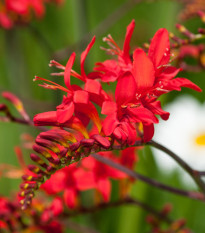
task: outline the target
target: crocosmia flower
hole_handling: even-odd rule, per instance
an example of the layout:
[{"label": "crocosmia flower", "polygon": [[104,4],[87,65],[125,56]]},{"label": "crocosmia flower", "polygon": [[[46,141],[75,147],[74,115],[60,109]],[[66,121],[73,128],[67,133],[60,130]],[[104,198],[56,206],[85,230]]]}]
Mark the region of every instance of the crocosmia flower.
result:
[{"label": "crocosmia flower", "polygon": [[[131,59],[128,52],[130,39],[134,28],[134,22],[133,20],[128,27],[122,52],[114,41],[110,36],[105,40],[113,44],[115,49],[112,49],[113,53],[117,55],[119,61],[112,60],[108,60],[102,63],[97,63],[96,70],[101,71],[101,80],[110,82],[117,80],[117,84],[115,92],[115,101],[104,101],[101,113],[107,115],[103,125],[103,128],[106,135],[110,135],[113,134],[114,136],[130,143],[134,143],[136,136],[136,129],[133,128],[133,124],[140,123],[143,125],[144,141],[148,141],[153,137],[154,131],[153,123],[158,123],[158,120],[155,115],[159,115],[163,120],[167,120],[169,117],[169,113],[164,111],[161,107],[161,103],[156,99],[160,96],[173,90],[181,91],[181,87],[187,87],[201,92],[200,88],[187,79],[179,77],[175,78],[181,69],[178,69],[170,65],[170,48],[169,35],[167,30],[162,28],[158,30],[152,39],[147,54],[143,49],[139,48],[135,49],[132,54]],[[116,68],[115,73],[111,72],[111,66],[115,63]]]}]

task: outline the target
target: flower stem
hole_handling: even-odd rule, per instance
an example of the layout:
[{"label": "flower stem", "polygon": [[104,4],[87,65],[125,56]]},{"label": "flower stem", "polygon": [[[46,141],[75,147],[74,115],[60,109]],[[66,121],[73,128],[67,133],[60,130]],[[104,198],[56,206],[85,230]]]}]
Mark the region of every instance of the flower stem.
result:
[{"label": "flower stem", "polygon": [[135,199],[132,198],[128,196],[120,200],[113,202],[100,203],[99,205],[92,207],[86,208],[88,207],[81,207],[77,210],[73,212],[69,213],[63,213],[62,217],[74,217],[82,214],[93,213],[100,210],[108,208],[117,207],[123,205],[129,204],[130,205],[134,205],[140,207],[151,214],[152,214],[161,220],[162,220],[167,223],[170,224],[172,223],[172,220],[168,217],[160,212],[159,212],[152,207],[141,201],[135,198]]},{"label": "flower stem", "polygon": [[187,191],[169,186],[161,183],[153,179],[149,178],[131,170],[124,166],[113,161],[98,154],[91,154],[92,158],[93,157],[99,161],[110,166],[119,170],[125,173],[131,177],[135,179],[138,179],[148,184],[163,190],[179,195],[187,197],[193,199],[199,200],[204,202],[205,201],[205,197],[203,193],[192,191]]},{"label": "flower stem", "polygon": [[147,143],[147,144],[160,150],[171,156],[181,167],[189,173],[189,174],[194,180],[200,188],[205,195],[205,185],[203,181],[200,176],[200,172],[197,171],[193,169],[183,160],[180,157],[170,150],[162,145],[152,140]]}]

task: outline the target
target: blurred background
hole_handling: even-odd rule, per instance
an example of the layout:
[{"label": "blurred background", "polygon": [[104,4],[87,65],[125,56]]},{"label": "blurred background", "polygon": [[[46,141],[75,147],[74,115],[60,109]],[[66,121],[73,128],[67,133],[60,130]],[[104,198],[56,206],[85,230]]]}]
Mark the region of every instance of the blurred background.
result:
[{"label": "blurred background", "polygon": [[[65,65],[72,51],[76,51],[77,57],[75,64],[79,64],[80,55],[93,36],[96,35],[96,42],[86,60],[86,70],[90,71],[96,62],[109,58],[105,51],[99,50],[100,46],[106,47],[101,38],[110,33],[117,43],[122,46],[127,25],[135,18],[136,24],[135,30],[131,42],[131,48],[141,46],[150,39],[159,28],[165,27],[170,31],[180,35],[175,28],[175,23],[182,23],[192,32],[197,33],[197,29],[204,26],[198,17],[189,17],[198,5],[198,9],[205,9],[205,3],[198,4],[197,1],[145,0],[114,0],[110,1],[82,0],[66,0],[59,5],[47,4],[45,14],[41,19],[33,19],[28,25],[17,25],[8,30],[0,27],[0,91],[9,91],[20,97],[31,117],[40,112],[54,110],[56,105],[62,101],[62,92],[47,90],[37,85],[33,80],[35,75],[50,79],[50,73],[55,70],[48,67],[49,60],[54,59]],[[205,162],[199,168],[200,161],[205,161],[205,143],[198,146],[197,141],[198,137],[205,135],[205,118],[204,93],[198,93],[191,90],[183,89],[183,91],[171,93],[162,99],[164,109],[171,111],[171,119],[175,124],[164,122],[156,128],[155,140],[167,145],[186,160],[186,155],[191,157],[189,161],[192,165],[196,159],[195,167],[205,171]],[[204,205],[200,202],[171,194],[151,187],[139,181],[133,186],[132,195],[160,210],[165,203],[173,203],[172,218],[183,218],[187,219],[187,226],[197,233],[203,233],[205,228],[204,220],[205,216]],[[100,232],[131,233],[135,232],[140,233],[147,232],[146,218],[147,212],[137,207],[122,206],[97,212],[93,215],[79,216],[75,220],[95,228]],[[136,169],[141,173],[165,183],[176,187],[190,190],[196,188],[189,178],[183,176],[185,172],[180,170],[175,163],[166,159],[166,155],[160,155],[156,158],[153,154],[158,155],[158,150],[154,151],[147,147],[138,152],[139,162]],[[27,133],[36,136],[39,132],[31,127],[10,123],[0,122],[0,163],[6,163],[14,165],[19,165],[14,151],[14,147],[22,144],[22,134]],[[0,194],[8,196],[13,192],[17,192],[20,179],[0,178]],[[197,71],[181,72],[181,77],[185,77],[191,80],[205,90],[205,71],[201,69]],[[29,163],[29,152],[24,150],[24,159]],[[113,183],[112,197],[115,198],[115,183]],[[187,62],[194,66],[194,59],[189,58]],[[180,138],[185,138],[187,134],[191,136],[187,139],[179,142]],[[74,69],[79,72],[79,66],[75,65]],[[1,98],[0,103],[6,103],[5,99]],[[63,82],[60,76],[58,82]],[[71,229],[66,232],[75,232]],[[191,128],[187,133],[187,127]],[[199,151],[200,156],[196,156]],[[203,39],[200,43],[204,43]]]}]

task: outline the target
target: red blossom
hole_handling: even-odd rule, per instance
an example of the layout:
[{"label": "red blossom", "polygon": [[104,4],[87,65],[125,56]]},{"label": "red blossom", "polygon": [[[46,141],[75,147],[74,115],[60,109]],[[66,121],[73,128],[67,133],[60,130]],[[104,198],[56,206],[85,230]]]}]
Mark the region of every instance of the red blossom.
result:
[{"label": "red blossom", "polygon": [[[87,170],[93,173],[95,183],[93,188],[95,188],[100,193],[101,193],[104,200],[105,201],[109,201],[110,197],[111,189],[111,183],[110,178],[117,179],[121,179],[126,177],[126,175],[120,171],[115,169],[100,162],[96,160],[92,157],[89,157],[82,160],[82,167],[83,167]],[[99,154],[103,156],[107,157],[117,162],[119,162],[119,161],[112,152],[100,152]]]},{"label": "red blossom", "polygon": [[[64,81],[67,88],[61,86],[55,83],[45,79],[38,77],[35,78],[35,80],[43,80],[52,84],[43,83],[45,84],[41,85],[46,88],[55,89],[59,89],[66,92],[68,94],[63,97],[62,103],[56,108],[56,112],[51,112],[43,113],[39,114],[34,117],[34,121],[35,125],[67,126],[73,127],[72,123],[75,114],[75,119],[78,119],[80,127],[82,128],[81,131],[85,131],[82,126],[87,126],[90,120],[90,119],[95,123],[97,127],[99,132],[101,131],[101,122],[99,118],[98,113],[95,107],[92,102],[99,104],[101,106],[104,100],[108,99],[108,95],[103,91],[100,83],[95,80],[89,79],[85,73],[84,68],[85,59],[87,55],[94,43],[96,37],[94,37],[81,56],[81,75],[77,74],[72,68],[75,58],[75,52],[71,55],[65,67],[54,61],[51,61],[51,65],[53,65],[64,70],[63,74],[64,76]],[[71,75],[83,81],[85,84],[83,89],[75,85],[71,85],[70,80]]]},{"label": "red blossom", "polygon": [[[123,142],[134,143],[134,139],[136,136],[132,133],[131,135],[127,132],[134,132],[134,130],[129,130],[134,123],[143,123],[144,141],[148,141],[153,137],[154,131],[153,123],[158,123],[158,119],[154,115],[160,115],[162,119],[167,120],[170,114],[161,109],[161,103],[156,99],[163,94],[175,90],[180,91],[182,87],[187,87],[201,92],[201,89],[189,80],[184,78],[174,78],[180,70],[169,65],[170,59],[170,47],[168,31],[165,29],[159,29],[154,36],[149,47],[148,55],[140,48],[135,49],[133,53],[133,61],[130,67],[130,60],[126,55],[128,62],[126,70],[119,62],[118,69],[122,70],[116,75],[117,84],[115,94],[116,103],[108,101],[103,102],[102,113],[108,115],[103,124],[103,129],[106,135],[110,135],[112,134]],[[109,74],[110,65],[109,65],[109,59],[105,65],[104,63],[104,68],[102,75],[102,81],[110,77]],[[127,30],[127,36],[125,40],[126,45],[130,40],[130,35],[132,34],[134,22],[132,21]],[[123,65],[126,64],[122,51],[118,49],[118,59],[123,59]],[[109,67],[105,67],[107,63]],[[123,46],[127,48],[129,46]]]},{"label": "red blossom", "polygon": [[55,194],[63,191],[64,193],[63,194],[64,200],[66,204],[69,208],[73,208],[77,206],[78,204],[78,195],[80,191],[90,189],[94,187],[94,180],[93,173],[89,171],[85,171],[84,169],[80,168],[77,167],[76,164],[73,164],[69,166],[61,169],[51,176],[51,178],[44,183],[41,187],[44,190],[49,194]]}]

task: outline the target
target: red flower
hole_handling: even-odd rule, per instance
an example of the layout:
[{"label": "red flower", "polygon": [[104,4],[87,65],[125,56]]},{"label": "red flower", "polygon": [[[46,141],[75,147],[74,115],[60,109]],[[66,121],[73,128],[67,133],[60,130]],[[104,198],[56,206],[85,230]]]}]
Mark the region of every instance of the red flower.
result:
[{"label": "red flower", "polygon": [[127,71],[131,71],[132,67],[132,62],[130,58],[129,49],[130,51],[130,45],[129,45],[134,29],[135,25],[135,21],[133,19],[132,22],[128,25],[127,30],[125,37],[125,41],[123,46],[123,50],[121,50],[117,44],[109,34],[107,38],[106,36],[104,39],[111,47],[111,49],[105,49],[110,53],[118,56],[118,60],[107,60],[104,62],[100,62],[96,63],[96,65],[95,70],[100,71],[102,72],[101,77],[100,77],[103,82],[111,82],[115,81],[122,75]]},{"label": "red flower", "polygon": [[[93,188],[94,188],[100,192],[101,193],[104,200],[105,201],[109,201],[110,197],[111,189],[111,183],[110,178],[117,179],[121,179],[126,177],[126,175],[120,171],[104,164],[96,160],[92,157],[88,157],[82,160],[82,167],[83,167],[87,170],[92,172],[94,177],[95,184]],[[107,157],[111,159],[119,162],[115,157],[114,157],[112,152],[102,152],[98,154],[100,154]]]},{"label": "red flower", "polygon": [[94,188],[95,183],[94,180],[93,173],[90,171],[85,171],[84,169],[76,167],[76,164],[73,164],[58,171],[54,174],[52,175],[50,179],[45,182],[41,187],[43,189],[49,194],[55,194],[63,191],[64,193],[63,194],[64,200],[66,204],[69,208],[73,208],[77,206],[78,202],[78,195],[80,191],[89,189]]},{"label": "red flower", "polygon": [[[158,119],[154,115],[161,115],[162,119],[167,120],[169,116],[169,112],[162,111],[160,101],[156,101],[158,97],[163,94],[175,90],[181,91],[181,87],[186,87],[191,88],[197,91],[201,91],[200,88],[187,79],[183,78],[174,78],[180,70],[169,65],[170,55],[169,35],[166,29],[159,29],[154,36],[149,47],[148,56],[143,50],[139,48],[134,51],[132,68],[130,70],[130,64],[127,65],[129,71],[125,71],[124,67],[119,74],[115,95],[116,103],[105,101],[102,107],[102,114],[108,115],[104,121],[103,128],[106,135],[110,135],[112,134],[117,138],[119,138],[123,141],[127,140],[130,143],[134,143],[134,130],[130,130],[133,123],[137,123],[141,122],[143,124],[144,134],[144,142],[149,141],[152,137],[154,133],[153,123],[158,123]],[[128,28],[129,28],[134,24],[132,22]],[[108,75],[105,71],[104,76]],[[120,58],[124,57],[120,54]],[[133,132],[132,135],[128,132]]]},{"label": "red flower", "polygon": [[[52,112],[43,113],[39,114],[34,117],[34,121],[35,125],[45,125],[58,126],[72,125],[74,114],[75,118],[85,126],[89,123],[90,119],[95,123],[97,127],[99,132],[101,131],[101,123],[97,111],[95,107],[91,101],[95,102],[101,106],[104,100],[108,98],[107,94],[103,91],[101,85],[98,81],[89,79],[86,75],[84,69],[84,65],[85,59],[95,40],[94,37],[91,42],[84,51],[81,56],[81,75],[77,74],[72,68],[75,58],[75,53],[72,54],[65,67],[54,61],[51,62],[51,65],[54,65],[64,70],[64,72],[59,74],[64,76],[64,81],[67,88],[61,86],[55,83],[36,76],[36,79],[44,80],[51,83],[51,84],[44,83],[42,86],[46,88],[55,89],[59,89],[65,91],[68,95],[63,97],[62,104],[58,105],[56,113]],[[84,84],[84,90],[79,87],[75,85],[71,85],[70,80],[70,75],[72,75],[86,83]],[[52,121],[48,116],[52,116]],[[49,120],[46,123],[45,119]]]},{"label": "red flower", "polygon": [[63,212],[63,203],[60,197],[56,197],[52,202],[50,206],[43,211],[41,218],[42,222],[47,222],[51,220],[59,215]]}]

